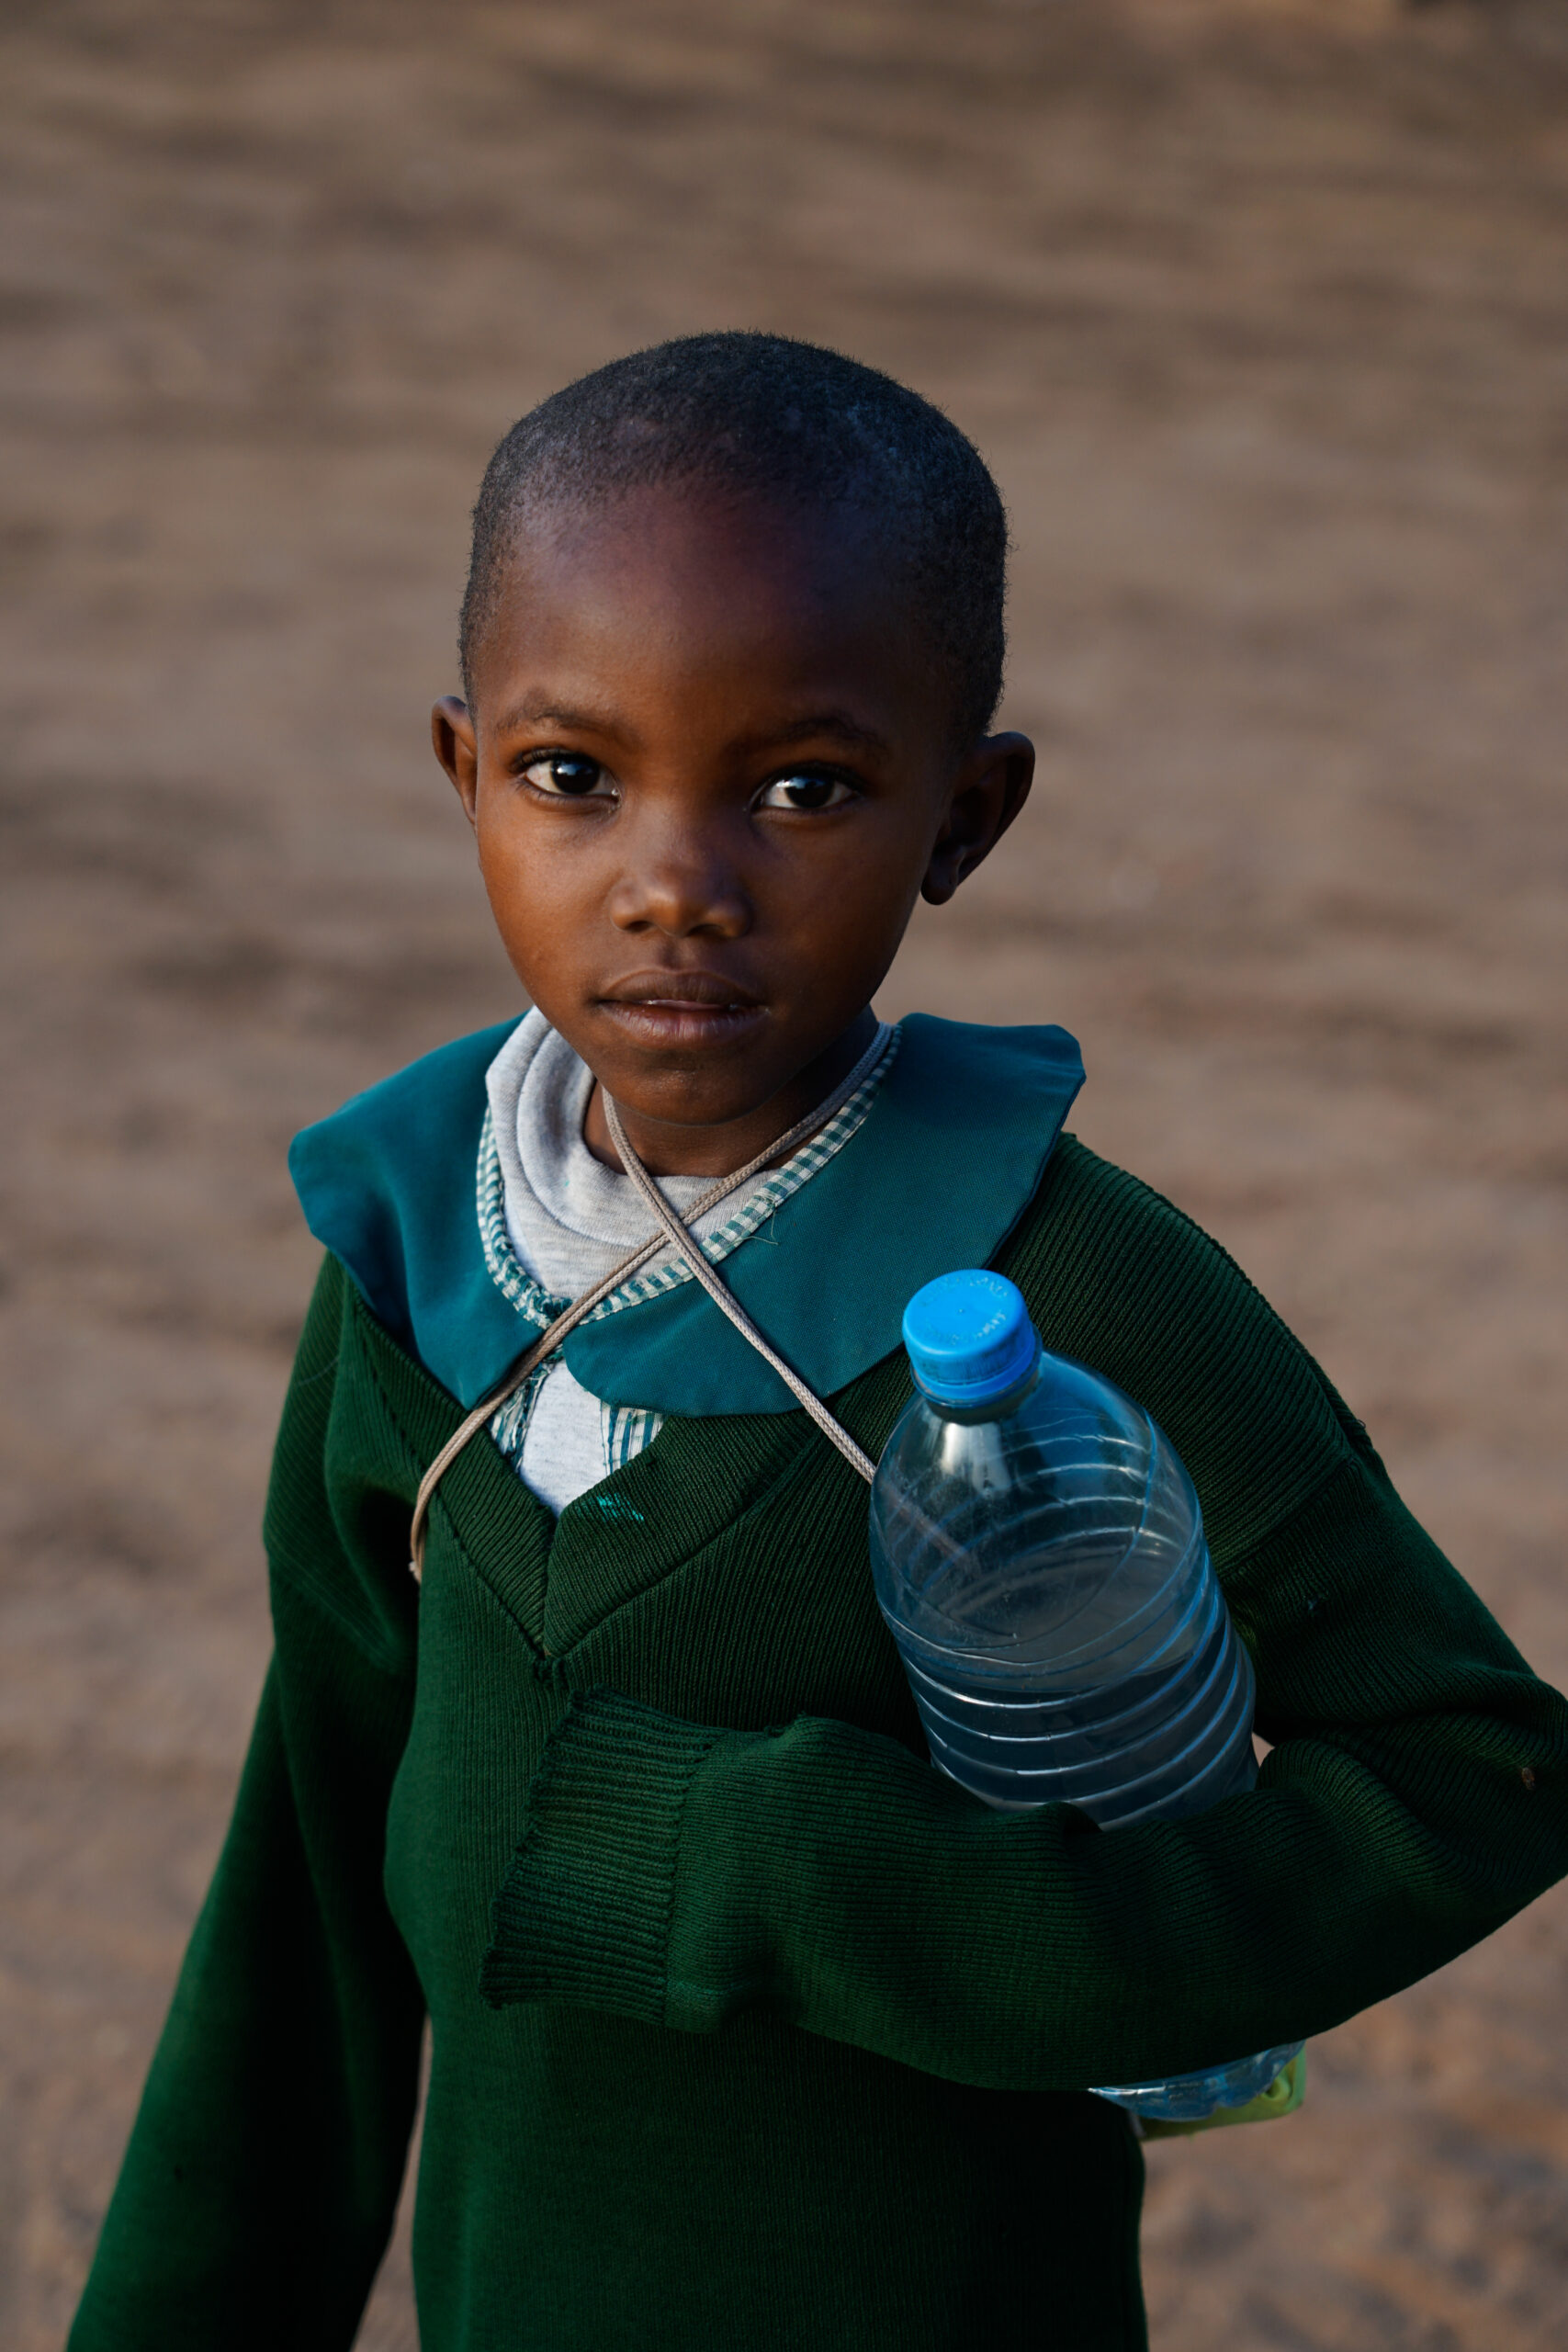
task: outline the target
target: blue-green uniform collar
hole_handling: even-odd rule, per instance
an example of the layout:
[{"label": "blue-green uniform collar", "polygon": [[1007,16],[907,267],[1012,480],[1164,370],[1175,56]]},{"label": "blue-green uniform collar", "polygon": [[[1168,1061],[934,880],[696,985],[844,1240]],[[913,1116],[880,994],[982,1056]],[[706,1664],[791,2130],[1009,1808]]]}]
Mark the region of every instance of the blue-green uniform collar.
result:
[{"label": "blue-green uniform collar", "polygon": [[[1030,1199],[1084,1073],[1075,1041],[1057,1026],[988,1028],[911,1014],[902,1024],[900,1046],[857,1135],[723,1263],[724,1280],[776,1348],[819,1394],[829,1396],[899,1346],[902,1309],[914,1290],[942,1272],[990,1261]],[[475,1197],[487,1069],[514,1024],[505,1023],[442,1047],[299,1135],[290,1151],[290,1168],[310,1231],[344,1262],[377,1318],[466,1407],[486,1395],[536,1335],[493,1282],[485,1261]],[[607,1402],[686,1417],[795,1409],[790,1392],[694,1282],[571,1332],[563,1351],[577,1381]]]}]

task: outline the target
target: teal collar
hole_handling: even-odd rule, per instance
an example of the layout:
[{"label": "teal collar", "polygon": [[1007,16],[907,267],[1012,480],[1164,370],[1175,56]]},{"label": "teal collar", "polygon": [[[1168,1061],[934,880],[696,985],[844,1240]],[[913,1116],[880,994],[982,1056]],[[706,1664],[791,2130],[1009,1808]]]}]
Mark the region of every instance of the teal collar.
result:
[{"label": "teal collar", "polygon": [[[722,1266],[728,1286],[776,1347],[818,1393],[829,1396],[899,1346],[902,1309],[915,1289],[942,1272],[986,1263],[999,1248],[1032,1195],[1084,1073],[1076,1043],[1058,1027],[986,1028],[911,1014],[903,1023],[900,1048],[858,1134]],[[299,1135],[290,1151],[290,1169],[310,1231],[344,1264],[378,1320],[467,1407],[493,1387],[536,1334],[493,1282],[485,1261],[476,1204],[476,1172],[486,1103],[485,1072],[513,1024],[504,1023],[439,1049]],[[607,1402],[686,1417],[795,1410],[792,1395],[694,1282],[571,1332],[563,1351],[578,1382]]]}]

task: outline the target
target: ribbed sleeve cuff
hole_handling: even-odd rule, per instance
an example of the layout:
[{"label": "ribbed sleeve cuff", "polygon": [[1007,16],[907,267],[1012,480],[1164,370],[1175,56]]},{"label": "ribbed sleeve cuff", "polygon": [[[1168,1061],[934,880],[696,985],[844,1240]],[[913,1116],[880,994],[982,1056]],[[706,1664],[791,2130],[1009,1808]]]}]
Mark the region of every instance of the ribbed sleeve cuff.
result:
[{"label": "ribbed sleeve cuff", "polygon": [[606,1690],[574,1695],[565,1716],[550,1736],[530,1790],[524,1831],[510,1871],[491,1909],[492,1940],[481,1968],[480,1993],[495,2008],[525,2001],[554,2001],[595,2008],[652,2023],[665,2021],[667,1963],[682,1818],[687,1793],[702,1760],[724,1734],[657,1713]]}]

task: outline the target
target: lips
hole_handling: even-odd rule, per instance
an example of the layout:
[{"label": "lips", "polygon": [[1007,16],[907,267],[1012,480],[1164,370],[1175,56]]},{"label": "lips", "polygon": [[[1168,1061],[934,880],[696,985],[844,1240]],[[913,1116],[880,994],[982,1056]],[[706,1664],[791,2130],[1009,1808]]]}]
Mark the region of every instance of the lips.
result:
[{"label": "lips", "polygon": [[764,1021],[764,1008],[751,992],[722,975],[700,971],[653,971],[630,975],[612,984],[599,996],[599,1008],[626,1037],[649,1047],[722,1046],[740,1041]]},{"label": "lips", "polygon": [[604,989],[600,1001],[610,1006],[697,1007],[738,1012],[760,1010],[757,999],[749,991],[721,975],[700,971],[678,972],[654,970],[632,975]]}]

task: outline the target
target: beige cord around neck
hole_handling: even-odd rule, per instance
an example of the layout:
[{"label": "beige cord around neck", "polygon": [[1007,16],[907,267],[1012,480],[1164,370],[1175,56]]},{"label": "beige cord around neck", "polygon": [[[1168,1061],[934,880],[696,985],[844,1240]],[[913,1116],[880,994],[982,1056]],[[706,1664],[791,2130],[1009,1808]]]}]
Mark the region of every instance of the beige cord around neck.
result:
[{"label": "beige cord around neck", "polygon": [[739,1170],[722,1179],[698,1199],[682,1222],[627,1141],[618,1110],[607,1093],[603,1098],[609,1132],[626,1173],[659,1218],[657,1228],[559,1316],[459,1425],[426,1468],[416,1496],[410,1537],[410,1568],[416,1581],[422,1580],[428,1512],[435,1490],[450,1464],[592,1310],[673,1238],[695,1279],[797,1397],[814,1421],[869,1483],[876,1467],[804,1380],[775,1351],[737,1302],[707,1260],[689,1227],[772,1162],[785,1158],[834,1114],[865,1081],[887,1047],[887,1033],[881,1023],[870,1046],[825,1101]]},{"label": "beige cord around neck", "polygon": [[671,1238],[682,1247],[691,1272],[720,1309],[762,1357],[806,1409],[809,1417],[868,1483],[874,1479],[876,1465],[841,1425],[810,1386],[771,1345],[735,1298],[627,1142],[617,1107],[607,1095],[604,1099],[607,1126],[626,1172]]}]

